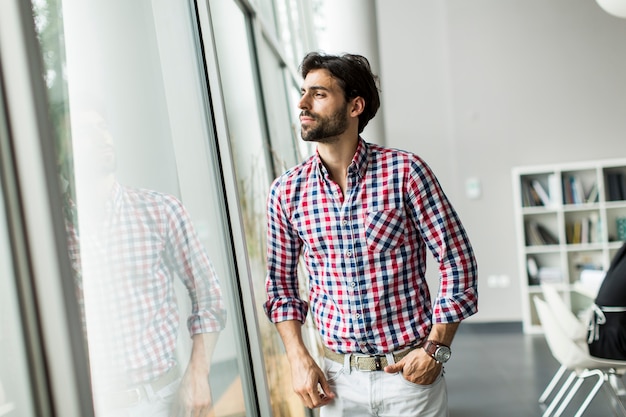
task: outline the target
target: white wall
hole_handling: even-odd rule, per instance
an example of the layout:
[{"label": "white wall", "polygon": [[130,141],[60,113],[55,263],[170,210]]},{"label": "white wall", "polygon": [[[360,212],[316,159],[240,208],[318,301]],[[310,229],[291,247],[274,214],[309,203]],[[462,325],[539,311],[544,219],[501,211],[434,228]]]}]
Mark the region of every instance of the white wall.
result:
[{"label": "white wall", "polygon": [[[386,145],[415,151],[432,166],[460,215],[473,242],[479,263],[480,312],[472,321],[500,321],[521,320],[521,297],[516,255],[511,170],[514,166],[555,163],[626,156],[626,20],[607,15],[593,0],[376,0],[381,67],[382,107],[378,117],[384,117]],[[483,197],[474,201],[465,196],[465,181],[473,176],[481,180]],[[507,288],[492,288],[487,285],[490,275],[506,275],[512,281]]]}]

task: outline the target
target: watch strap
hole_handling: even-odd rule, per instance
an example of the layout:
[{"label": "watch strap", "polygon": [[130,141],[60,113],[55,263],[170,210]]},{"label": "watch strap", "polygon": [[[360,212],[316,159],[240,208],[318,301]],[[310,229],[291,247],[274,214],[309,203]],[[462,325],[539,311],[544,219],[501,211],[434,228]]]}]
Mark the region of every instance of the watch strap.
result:
[{"label": "watch strap", "polygon": [[444,347],[448,349],[450,349],[450,347],[442,343],[435,340],[431,340],[429,339],[423,344],[423,348],[432,358],[438,362],[439,362],[435,356],[436,351],[440,347]]}]

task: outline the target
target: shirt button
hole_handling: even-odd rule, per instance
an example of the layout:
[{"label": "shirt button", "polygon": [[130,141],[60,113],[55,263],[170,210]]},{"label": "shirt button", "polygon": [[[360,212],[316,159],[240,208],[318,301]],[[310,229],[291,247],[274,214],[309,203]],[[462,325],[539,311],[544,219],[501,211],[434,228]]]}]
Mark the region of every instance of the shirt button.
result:
[{"label": "shirt button", "polygon": [[347,251],[346,253],[346,257],[350,257],[352,256],[352,252],[351,251]]},{"label": "shirt button", "polygon": [[356,283],[355,282],[351,282],[350,285],[350,286],[354,288],[355,286],[356,288]]},{"label": "shirt button", "polygon": [[353,316],[357,319],[358,319],[362,316],[358,313],[357,313]]},{"label": "shirt button", "polygon": [[348,221],[344,219],[342,222],[342,225],[345,226],[348,224]]}]

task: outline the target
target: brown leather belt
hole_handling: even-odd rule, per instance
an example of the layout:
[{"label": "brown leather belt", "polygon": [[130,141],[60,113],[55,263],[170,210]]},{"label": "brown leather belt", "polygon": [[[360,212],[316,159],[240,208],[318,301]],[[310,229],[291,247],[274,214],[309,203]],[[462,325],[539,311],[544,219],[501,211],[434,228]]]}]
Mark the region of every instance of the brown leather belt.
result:
[{"label": "brown leather belt", "polygon": [[[388,364],[387,358],[385,354],[379,355],[351,354],[350,361],[350,368],[361,371],[382,371]],[[333,361],[343,364],[344,360],[346,354],[337,353],[324,346],[324,356]],[[395,363],[399,361],[419,346],[415,346],[406,349],[398,353],[393,353]]]},{"label": "brown leather belt", "polygon": [[152,392],[157,392],[174,382],[180,377],[179,366],[175,366],[160,376],[150,381],[132,388],[120,391],[111,392],[104,395],[104,403],[106,408],[111,409],[115,409],[131,407],[140,403],[143,399],[148,398],[148,388],[152,390]]}]

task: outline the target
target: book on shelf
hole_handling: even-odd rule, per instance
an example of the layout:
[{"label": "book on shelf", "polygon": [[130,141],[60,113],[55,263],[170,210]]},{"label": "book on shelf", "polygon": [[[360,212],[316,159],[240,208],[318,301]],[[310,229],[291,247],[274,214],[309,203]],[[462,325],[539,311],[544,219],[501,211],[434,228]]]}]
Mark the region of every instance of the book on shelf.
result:
[{"label": "book on shelf", "polygon": [[527,225],[527,245],[533,246],[536,245],[552,245],[560,243],[551,231],[541,224],[537,222],[529,222]]},{"label": "book on shelf", "polygon": [[527,269],[529,285],[539,285],[542,283],[553,283],[562,282],[563,276],[561,268],[553,266],[540,266],[532,255],[527,257]]},{"label": "book on shelf", "polygon": [[563,193],[563,200],[564,204],[572,204],[593,203],[598,201],[598,184],[594,181],[587,192],[585,192],[582,181],[577,175],[568,175],[563,177],[562,183]]},{"label": "book on shelf", "polygon": [[575,204],[579,204],[583,203],[584,194],[582,188],[582,184],[579,178],[575,176],[570,176],[570,184],[572,191],[572,195],[573,203]]},{"label": "book on shelf", "polygon": [[607,181],[608,185],[607,189],[608,193],[608,201],[618,201],[626,199],[626,184],[624,180],[624,175],[620,172],[607,172]]},{"label": "book on shelf", "polygon": [[594,203],[598,202],[599,192],[598,183],[594,182],[588,192],[585,196],[585,202],[588,203]]},{"label": "book on shelf", "polygon": [[527,179],[522,182],[522,198],[523,206],[527,207],[540,206],[544,206],[548,207],[553,205],[554,188],[554,184],[556,177],[553,173],[547,176],[547,181],[548,189],[545,188],[541,181],[537,179]]},{"label": "book on shelf", "polygon": [[598,213],[593,212],[588,216],[566,224],[566,242],[569,244],[576,244],[595,243],[600,241],[601,232],[600,219]]},{"label": "book on shelf", "polygon": [[551,205],[551,201],[550,197],[541,184],[538,180],[532,180],[531,184],[533,189],[537,194],[540,200],[542,206],[549,206]]},{"label": "book on shelf", "polygon": [[540,283],[558,283],[563,281],[563,276],[561,268],[555,267],[544,266],[539,268],[538,273],[538,279]]},{"label": "book on shelf", "polygon": [[528,256],[527,259],[527,272],[529,281],[529,285],[537,285],[540,283],[538,275],[539,268],[536,259],[532,256]]},{"label": "book on shelf", "polygon": [[532,184],[531,181],[524,181],[522,184],[522,191],[523,205],[526,207],[530,207],[539,206],[543,205],[541,198]]}]

